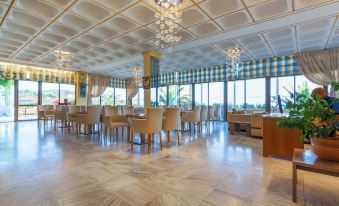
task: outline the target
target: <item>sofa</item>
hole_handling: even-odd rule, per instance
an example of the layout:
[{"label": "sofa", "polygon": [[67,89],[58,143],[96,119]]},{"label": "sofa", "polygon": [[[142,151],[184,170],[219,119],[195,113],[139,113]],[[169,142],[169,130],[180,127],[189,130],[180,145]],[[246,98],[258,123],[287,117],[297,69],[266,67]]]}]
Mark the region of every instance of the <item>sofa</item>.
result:
[{"label": "sofa", "polygon": [[248,136],[257,137],[262,137],[263,135],[263,120],[262,115],[266,114],[265,113],[261,111],[251,110],[232,110],[234,111],[228,113],[228,123],[230,130],[231,134],[232,133],[236,132],[234,130],[246,131]]}]

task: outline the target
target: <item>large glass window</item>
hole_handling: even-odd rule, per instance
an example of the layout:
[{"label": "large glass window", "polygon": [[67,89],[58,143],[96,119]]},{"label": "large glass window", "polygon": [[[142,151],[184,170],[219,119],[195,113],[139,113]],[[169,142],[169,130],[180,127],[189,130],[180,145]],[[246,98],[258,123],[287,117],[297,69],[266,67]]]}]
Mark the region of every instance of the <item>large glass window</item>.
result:
[{"label": "large glass window", "polygon": [[195,84],[195,105],[206,105],[207,107],[208,103],[208,83],[204,83],[202,84]]},{"label": "large glass window", "polygon": [[156,107],[157,105],[157,92],[156,94],[157,88],[151,88],[151,105],[152,107]]},{"label": "large glass window", "polygon": [[101,105],[101,97],[99,96],[97,97],[93,97],[91,98],[92,102],[92,105]]},{"label": "large glass window", "polygon": [[75,104],[75,85],[67,84],[60,84],[60,101],[63,102],[66,98],[70,104]]},{"label": "large glass window", "polygon": [[138,92],[134,98],[132,100],[132,105],[135,107],[144,107],[144,90],[143,88],[139,88],[138,91]]},{"label": "large glass window", "polygon": [[295,89],[297,93],[302,93],[310,95],[312,92],[312,90],[318,87],[322,87],[319,85],[315,84],[311,82],[303,75],[297,75],[299,76],[295,76],[296,80],[296,87]]},{"label": "large glass window", "polygon": [[183,110],[191,110],[192,108],[192,86],[191,84],[189,85],[180,85],[179,94],[179,99],[180,105]]},{"label": "large glass window", "polygon": [[126,97],[127,99],[126,89],[120,88],[115,88],[115,105],[126,105]]},{"label": "large glass window", "polygon": [[0,79],[0,122],[14,121],[14,81],[12,80],[8,80]]},{"label": "large glass window", "polygon": [[276,111],[279,109],[278,106],[278,95],[280,95],[283,109],[285,109],[286,103],[289,100],[291,100],[291,94],[295,93],[294,92],[294,76],[286,76],[288,77],[283,77],[271,78],[271,103],[272,111]]},{"label": "large glass window", "polygon": [[240,80],[236,81],[228,82],[228,108],[229,110],[234,108],[239,109],[244,109],[245,97],[245,87],[244,89],[245,84],[244,80]]},{"label": "large glass window", "polygon": [[163,86],[165,87],[158,87],[158,102],[159,104],[157,105],[167,105],[167,86]]},{"label": "large glass window", "polygon": [[28,81],[19,81],[18,84],[18,120],[36,119],[37,117],[38,94],[38,82]]},{"label": "large glass window", "polygon": [[224,82],[212,82],[214,83],[209,83],[209,105],[220,105],[221,107],[221,119],[223,119],[224,115]]},{"label": "large glass window", "polygon": [[171,106],[178,106],[179,104],[179,86],[177,85],[171,85],[169,86],[169,90],[168,99],[169,97],[168,104]]},{"label": "large glass window", "polygon": [[265,78],[259,78],[261,79],[256,79],[246,80],[246,110],[265,110]]},{"label": "large glass window", "polygon": [[42,105],[54,105],[58,104],[60,100],[59,99],[59,84],[55,83],[48,83],[42,82]]},{"label": "large glass window", "polygon": [[101,96],[101,105],[112,105],[113,107],[114,103],[114,88],[110,87],[107,87],[103,94]]}]

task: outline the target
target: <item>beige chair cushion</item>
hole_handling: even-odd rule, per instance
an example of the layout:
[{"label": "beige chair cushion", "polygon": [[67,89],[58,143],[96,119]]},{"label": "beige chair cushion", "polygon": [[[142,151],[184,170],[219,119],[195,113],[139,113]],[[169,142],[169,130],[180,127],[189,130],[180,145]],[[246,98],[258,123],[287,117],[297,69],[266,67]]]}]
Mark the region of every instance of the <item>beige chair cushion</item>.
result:
[{"label": "beige chair cushion", "polygon": [[162,130],[168,131],[177,130],[179,129],[179,127],[181,120],[180,111],[182,110],[179,108],[167,108],[166,111],[166,117],[163,118],[162,123]]}]

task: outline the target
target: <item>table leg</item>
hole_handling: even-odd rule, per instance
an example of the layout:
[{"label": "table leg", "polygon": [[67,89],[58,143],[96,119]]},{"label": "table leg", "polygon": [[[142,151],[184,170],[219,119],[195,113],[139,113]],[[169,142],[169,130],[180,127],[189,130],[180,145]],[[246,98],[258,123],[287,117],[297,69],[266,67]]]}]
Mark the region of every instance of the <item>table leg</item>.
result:
[{"label": "table leg", "polygon": [[297,200],[297,169],[295,164],[294,163],[292,167],[293,179],[292,183],[293,191],[293,202],[296,202]]}]

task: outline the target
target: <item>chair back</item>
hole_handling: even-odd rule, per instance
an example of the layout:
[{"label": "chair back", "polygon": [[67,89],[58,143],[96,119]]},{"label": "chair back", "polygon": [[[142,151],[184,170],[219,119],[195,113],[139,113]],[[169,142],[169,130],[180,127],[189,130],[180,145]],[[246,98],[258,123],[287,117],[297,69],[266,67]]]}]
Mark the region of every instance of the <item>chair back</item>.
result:
[{"label": "chair back", "polygon": [[87,112],[86,119],[87,117],[86,123],[89,124],[96,124],[100,123],[101,107],[99,106],[88,106],[87,108]]},{"label": "chair back", "polygon": [[168,107],[166,110],[166,118],[163,119],[162,128],[162,130],[170,131],[179,129],[179,126],[181,121],[181,117],[180,112],[181,110],[182,109],[173,107],[174,108]]},{"label": "chair back", "polygon": [[209,120],[214,118],[214,106],[208,106],[208,118]]},{"label": "chair back", "polygon": [[38,113],[40,111],[45,111],[45,106],[43,105],[38,105],[37,108]]},{"label": "chair back", "polygon": [[72,105],[68,105],[68,113],[71,114],[75,114],[80,112],[81,111],[81,107],[80,106]]},{"label": "chair back", "polygon": [[104,106],[104,115],[107,116],[111,116],[109,117],[113,116],[117,116],[119,114],[118,111],[118,107],[116,106]]},{"label": "chair back", "polygon": [[147,107],[146,128],[147,132],[150,133],[156,133],[161,132],[162,126],[163,109],[159,107],[151,108],[152,107],[148,108]]},{"label": "chair back", "polygon": [[206,106],[201,106],[200,117],[200,121],[206,121],[208,117],[208,107]]},{"label": "chair back", "polygon": [[86,112],[87,110],[87,106],[80,106],[80,112]]},{"label": "chair back", "polygon": [[123,115],[133,115],[134,114],[134,110],[133,106],[124,106],[123,109]]},{"label": "chair back", "polygon": [[214,105],[215,109],[214,114],[215,118],[220,118],[221,114],[221,105],[217,104],[218,105]]},{"label": "chair back", "polygon": [[199,122],[200,121],[201,107],[202,106],[195,106],[193,110],[193,122]]},{"label": "chair back", "polygon": [[63,112],[68,112],[68,108],[67,105],[57,105],[57,109],[55,110]]}]

